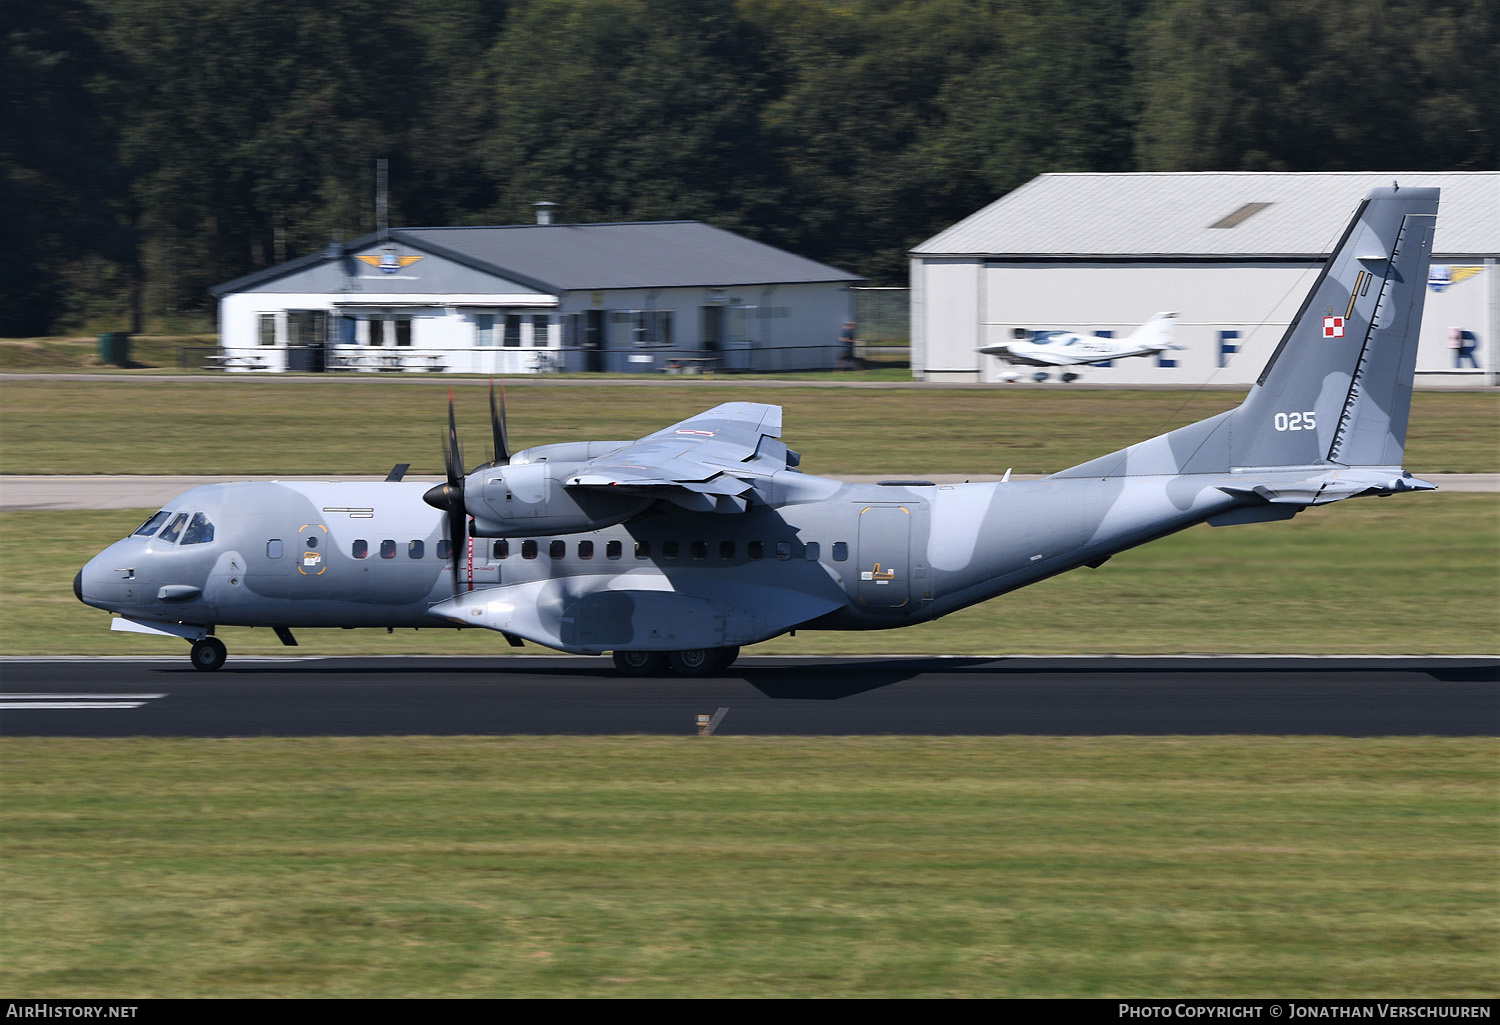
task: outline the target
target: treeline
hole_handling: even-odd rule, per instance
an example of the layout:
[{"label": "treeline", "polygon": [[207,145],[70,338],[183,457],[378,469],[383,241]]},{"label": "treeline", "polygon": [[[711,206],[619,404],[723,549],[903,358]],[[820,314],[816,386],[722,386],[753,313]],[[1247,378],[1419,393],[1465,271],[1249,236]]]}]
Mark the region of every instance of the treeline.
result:
[{"label": "treeline", "polygon": [[210,285],[375,229],[375,160],[389,158],[392,225],[529,223],[535,200],[557,201],[562,221],[698,218],[887,283],[904,283],[908,248],[1045,170],[1492,169],[1500,165],[1500,37],[1494,0],[579,0],[32,0],[0,5],[4,106],[0,135],[0,216],[8,264],[0,280],[0,336],[39,334],[98,325],[207,323]]}]

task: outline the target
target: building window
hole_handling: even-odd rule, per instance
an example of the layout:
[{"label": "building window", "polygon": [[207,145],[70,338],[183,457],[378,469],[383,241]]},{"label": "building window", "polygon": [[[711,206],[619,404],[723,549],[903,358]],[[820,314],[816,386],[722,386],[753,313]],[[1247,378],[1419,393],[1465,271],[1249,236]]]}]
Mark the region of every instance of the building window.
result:
[{"label": "building window", "polygon": [[274,346],[276,342],[276,316],[272,313],[259,314],[259,345],[264,346]]},{"label": "building window", "polygon": [[383,346],[385,341],[385,319],[373,315],[366,320],[366,344],[370,346]]},{"label": "building window", "polygon": [[532,331],[532,347],[544,347],[549,345],[549,317],[545,315],[533,315],[531,319]]},{"label": "building window", "polygon": [[519,347],[521,343],[521,329],[522,317],[518,314],[506,314],[504,320],[503,346],[508,347]]},{"label": "building window", "polygon": [[637,346],[656,345],[671,345],[673,333],[672,326],[673,310],[627,310],[614,312],[611,317],[615,323],[624,324],[630,326],[632,343]]},{"label": "building window", "polygon": [[494,314],[479,314],[475,316],[476,338],[476,346],[483,347],[492,347],[496,345],[495,332],[495,322],[496,318]]},{"label": "building window", "polygon": [[408,318],[396,318],[393,323],[396,339],[394,343],[398,346],[410,347],[412,343],[412,320]]}]

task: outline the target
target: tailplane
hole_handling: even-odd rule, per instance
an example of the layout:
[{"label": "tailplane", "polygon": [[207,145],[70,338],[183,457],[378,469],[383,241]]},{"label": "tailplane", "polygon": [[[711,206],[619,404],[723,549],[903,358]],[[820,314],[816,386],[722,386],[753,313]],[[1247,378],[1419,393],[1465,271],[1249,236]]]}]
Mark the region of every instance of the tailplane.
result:
[{"label": "tailplane", "polygon": [[1384,480],[1401,473],[1417,347],[1440,190],[1393,186],[1369,191],[1250,393],[1238,408],[1056,474],[1060,477],[1097,477],[1228,472],[1255,469],[1358,470],[1366,467]]}]

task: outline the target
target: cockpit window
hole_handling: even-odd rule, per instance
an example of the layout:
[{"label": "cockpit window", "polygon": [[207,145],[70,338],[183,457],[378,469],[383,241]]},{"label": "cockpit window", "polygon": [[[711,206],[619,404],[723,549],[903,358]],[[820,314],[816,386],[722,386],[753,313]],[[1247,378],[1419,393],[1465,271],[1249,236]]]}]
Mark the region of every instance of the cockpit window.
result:
[{"label": "cockpit window", "polygon": [[194,513],[181,542],[183,546],[212,542],[214,538],[214,526],[204,513]]},{"label": "cockpit window", "polygon": [[156,513],[144,523],[134,532],[133,536],[150,536],[155,534],[168,517],[172,515],[170,511],[164,510]]},{"label": "cockpit window", "polygon": [[160,535],[161,540],[170,543],[175,543],[189,517],[187,513],[179,513],[170,522]]}]

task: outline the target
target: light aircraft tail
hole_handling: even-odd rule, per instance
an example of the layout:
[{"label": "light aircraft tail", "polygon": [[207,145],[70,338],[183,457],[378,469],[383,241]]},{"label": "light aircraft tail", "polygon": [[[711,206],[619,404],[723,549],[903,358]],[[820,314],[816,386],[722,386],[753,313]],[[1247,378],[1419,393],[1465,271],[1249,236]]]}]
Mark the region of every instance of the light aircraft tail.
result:
[{"label": "light aircraft tail", "polygon": [[[1367,194],[1249,395],[1238,408],[1064,471],[1058,477],[1095,477],[1242,472],[1250,469],[1328,471],[1368,468],[1382,472],[1340,476],[1390,479],[1392,469],[1400,477],[1413,382],[1418,338],[1439,196],[1438,188],[1375,188]],[[1379,491],[1431,486],[1414,480],[1402,487],[1395,482]]]},{"label": "light aircraft tail", "polygon": [[1174,321],[1177,316],[1177,312],[1161,312],[1156,314],[1134,331],[1125,341],[1131,344],[1158,350],[1164,350],[1173,348]]}]

